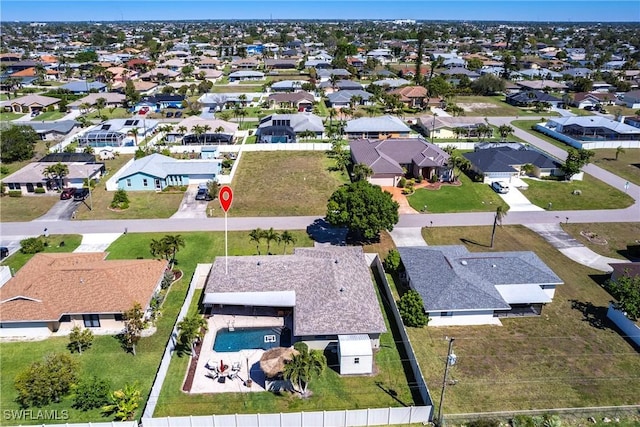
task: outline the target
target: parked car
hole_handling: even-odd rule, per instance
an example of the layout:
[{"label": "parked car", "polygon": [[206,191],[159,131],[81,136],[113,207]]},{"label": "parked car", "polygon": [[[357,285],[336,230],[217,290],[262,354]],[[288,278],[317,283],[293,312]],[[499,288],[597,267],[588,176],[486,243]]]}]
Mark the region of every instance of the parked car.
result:
[{"label": "parked car", "polygon": [[73,200],[76,201],[82,201],[86,199],[89,195],[89,189],[87,188],[82,188],[76,190],[73,196]]},{"label": "parked car", "polygon": [[73,198],[74,195],[76,191],[76,188],[72,187],[68,188],[64,188],[61,193],[60,196],[60,200],[67,200]]},{"label": "parked car", "polygon": [[583,109],[587,111],[593,111],[595,109],[594,106],[588,105],[583,108]]},{"label": "parked car", "polygon": [[9,253],[9,249],[8,248],[3,246],[4,247],[0,247],[0,260],[4,259],[4,258],[8,257]]},{"label": "parked car", "polygon": [[182,117],[182,113],[181,111],[177,111],[174,116],[175,118],[179,118]]},{"label": "parked car", "polygon": [[208,201],[212,200],[211,196],[209,194],[207,189],[199,188],[195,198],[197,200]]},{"label": "parked car", "polygon": [[495,181],[491,183],[491,185],[492,189],[498,193],[504,194],[509,192],[509,185],[504,182],[499,181]]}]

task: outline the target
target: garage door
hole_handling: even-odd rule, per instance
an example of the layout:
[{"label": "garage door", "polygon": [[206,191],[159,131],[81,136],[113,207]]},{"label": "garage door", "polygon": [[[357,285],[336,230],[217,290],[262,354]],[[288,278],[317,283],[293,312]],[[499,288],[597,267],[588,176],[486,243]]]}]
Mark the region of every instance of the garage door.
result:
[{"label": "garage door", "polygon": [[395,179],[392,177],[388,178],[369,178],[369,182],[372,184],[380,186],[388,186],[390,187],[395,186]]}]

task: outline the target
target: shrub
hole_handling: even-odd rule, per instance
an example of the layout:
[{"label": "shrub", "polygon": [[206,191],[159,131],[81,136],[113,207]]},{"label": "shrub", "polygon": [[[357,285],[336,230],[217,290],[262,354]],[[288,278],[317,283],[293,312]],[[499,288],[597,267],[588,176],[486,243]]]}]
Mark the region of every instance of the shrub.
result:
[{"label": "shrub", "polygon": [[468,427],[499,427],[501,423],[497,420],[489,419],[478,419],[480,420],[475,420],[470,422],[466,424],[467,426]]},{"label": "shrub", "polygon": [[428,322],[428,318],[424,310],[424,307],[422,299],[418,292],[414,290],[410,290],[402,296],[398,302],[398,306],[399,312],[405,325],[409,327],[424,327]]},{"label": "shrub", "polygon": [[22,192],[19,190],[10,190],[8,193],[9,197],[22,197]]},{"label": "shrub", "polygon": [[73,407],[85,411],[101,407],[109,403],[109,393],[111,386],[110,382],[107,380],[99,378],[95,376],[81,380],[75,390],[75,401]]},{"label": "shrub", "polygon": [[423,179],[422,175],[418,175],[417,179],[416,177],[416,182],[419,183],[420,183],[424,180]]},{"label": "shrub", "polygon": [[32,237],[20,241],[21,248],[20,251],[25,254],[33,254],[44,251],[45,246],[44,241],[38,237]]},{"label": "shrub", "polygon": [[308,346],[306,343],[299,341],[294,344],[293,348],[301,353],[305,353],[308,352]]},{"label": "shrub", "polygon": [[174,275],[173,271],[169,270],[166,270],[164,274],[161,284],[161,289],[166,289],[173,283],[175,275]]},{"label": "shrub", "polygon": [[405,177],[403,177],[399,180],[398,187],[403,188],[406,186],[407,181]]},{"label": "shrub", "polygon": [[34,193],[37,194],[45,194],[46,192],[47,191],[43,188],[39,187],[40,188],[35,188]]},{"label": "shrub", "polygon": [[127,209],[129,206],[129,201],[127,193],[124,189],[118,189],[114,194],[110,207],[116,209]]},{"label": "shrub", "polygon": [[400,255],[398,251],[392,248],[389,252],[384,261],[383,265],[386,271],[391,273],[395,273],[399,270],[401,263]]},{"label": "shrub", "polygon": [[6,166],[2,165],[1,167],[0,165],[0,174],[3,175],[8,175],[9,173],[9,168]]},{"label": "shrub", "polygon": [[52,402],[59,402],[63,396],[68,394],[72,386],[77,381],[77,372],[78,362],[70,356],[66,354],[49,354],[41,361],[34,362],[16,376],[14,383],[18,395],[17,400],[23,407],[34,406],[41,406],[46,405]]}]

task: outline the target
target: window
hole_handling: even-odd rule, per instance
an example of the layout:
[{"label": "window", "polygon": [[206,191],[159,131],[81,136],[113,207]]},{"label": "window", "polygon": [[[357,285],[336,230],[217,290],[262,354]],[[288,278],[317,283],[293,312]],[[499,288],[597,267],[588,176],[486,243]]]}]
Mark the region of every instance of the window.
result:
[{"label": "window", "polygon": [[117,321],[124,321],[124,315],[122,314],[115,314],[114,316],[114,320]]},{"label": "window", "polygon": [[147,179],[143,179],[143,186],[146,187],[148,186],[148,181]]},{"label": "window", "polygon": [[453,312],[449,312],[443,311],[445,312],[441,312],[440,315],[442,317],[446,317],[453,316]]},{"label": "window", "polygon": [[360,363],[360,359],[361,358],[357,357],[355,358],[354,359],[354,364],[358,364]]},{"label": "window", "polygon": [[71,315],[62,315],[60,319],[60,323],[66,322],[70,322],[71,321],[70,316]]},{"label": "window", "polygon": [[84,326],[87,327],[100,327],[100,323],[99,316],[98,314],[91,314],[87,315],[83,315]]},{"label": "window", "polygon": [[127,187],[131,187],[132,186],[131,179],[127,179],[126,182]]}]

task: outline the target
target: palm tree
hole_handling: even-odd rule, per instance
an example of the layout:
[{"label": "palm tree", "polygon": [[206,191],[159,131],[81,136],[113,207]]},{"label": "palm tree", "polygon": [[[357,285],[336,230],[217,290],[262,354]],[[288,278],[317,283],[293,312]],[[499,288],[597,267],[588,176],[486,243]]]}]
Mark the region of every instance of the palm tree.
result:
[{"label": "palm tree", "polygon": [[63,189],[64,183],[63,181],[65,176],[69,175],[69,169],[67,165],[66,165],[59,162],[49,166],[45,168],[43,172],[46,178],[58,181],[58,187]]},{"label": "palm tree", "polygon": [[238,111],[238,115],[240,119],[240,126],[242,126],[244,118],[245,117],[247,116],[247,111],[243,108],[242,108]]},{"label": "palm tree", "polygon": [[194,125],[191,130],[196,136],[199,143],[202,143],[201,139],[201,135],[205,134],[204,133],[204,130],[203,126],[198,125]]},{"label": "palm tree", "polygon": [[288,244],[294,245],[296,243],[296,239],[294,235],[290,232],[288,230],[284,230],[280,236],[280,240],[283,244],[284,247],[283,254],[286,254],[286,248]]},{"label": "palm tree", "polygon": [[212,129],[210,125],[206,124],[202,126],[203,130],[203,134],[208,134],[206,133]]},{"label": "palm tree", "polygon": [[373,171],[371,167],[363,163],[359,163],[353,166],[353,172],[354,180],[357,181],[365,180],[369,177],[373,175]]},{"label": "palm tree", "polygon": [[505,124],[498,126],[498,132],[499,132],[501,136],[501,140],[504,142],[508,136],[514,132],[514,128],[509,125]]},{"label": "palm tree", "polygon": [[329,120],[329,128],[332,135],[333,133],[333,127],[332,122],[333,124],[333,118],[335,118],[337,114],[336,110],[334,108],[330,108],[328,112]]},{"label": "palm tree", "polygon": [[106,99],[102,97],[101,97],[97,99],[96,100],[96,104],[95,102],[96,107],[98,110],[99,116],[101,116],[101,109],[105,107],[106,105]]},{"label": "palm tree", "polygon": [[256,228],[256,229],[251,230],[250,234],[249,232],[250,241],[256,243],[256,247],[258,255],[260,255],[260,244],[264,236],[264,232],[265,231],[260,228]]},{"label": "palm tree", "polygon": [[494,246],[494,241],[496,229],[497,225],[502,225],[502,221],[507,215],[508,208],[506,208],[502,206],[498,206],[495,213],[493,226],[492,230],[491,241],[490,247],[493,248]]},{"label": "palm tree", "polygon": [[190,349],[192,355],[195,353],[195,345],[198,339],[202,338],[208,328],[207,320],[201,315],[197,313],[193,313],[192,315],[184,317],[184,318],[178,325],[179,334],[178,337],[178,341],[181,345]]},{"label": "palm tree", "polygon": [[270,256],[271,254],[270,249],[270,245],[272,241],[279,242],[280,240],[280,235],[272,227],[268,230],[264,231],[263,237],[264,237],[267,243],[267,252]]},{"label": "palm tree", "polygon": [[186,126],[182,125],[180,125],[179,127],[178,125],[177,131],[181,133],[183,135],[187,132],[188,128]]},{"label": "palm tree", "polygon": [[152,239],[150,243],[150,251],[152,256],[156,258],[162,258],[164,255],[166,251],[165,250],[165,246],[162,240],[160,240]]},{"label": "palm tree", "polygon": [[246,105],[247,100],[247,96],[245,94],[241,94],[238,98],[240,101],[243,107],[247,106]]},{"label": "palm tree", "polygon": [[166,235],[162,240],[168,255],[171,254],[171,264],[175,263],[176,254],[182,246],[183,249],[185,246],[185,241],[183,237],[179,235]]},{"label": "palm tree", "polygon": [[129,132],[134,138],[136,147],[138,144],[138,139],[139,129],[137,128],[132,128]]},{"label": "palm tree", "polygon": [[290,381],[303,397],[308,396],[308,386],[311,381],[321,375],[326,366],[326,357],[320,351],[314,350],[310,351],[306,348],[298,354],[294,355],[291,361],[285,365],[283,373],[284,378]]},{"label": "palm tree", "polygon": [[615,153],[615,160],[617,161],[618,159],[620,154],[624,154],[625,152],[625,150],[620,146],[618,146]]}]

